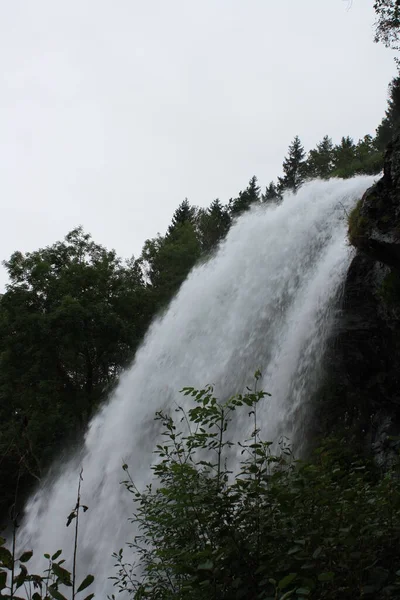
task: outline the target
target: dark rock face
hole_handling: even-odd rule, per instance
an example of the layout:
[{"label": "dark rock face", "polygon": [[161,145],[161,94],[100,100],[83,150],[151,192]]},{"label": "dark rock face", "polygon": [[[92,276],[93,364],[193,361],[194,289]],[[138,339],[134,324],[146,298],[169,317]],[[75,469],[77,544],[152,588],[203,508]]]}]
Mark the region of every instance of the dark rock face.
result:
[{"label": "dark rock face", "polygon": [[322,408],[326,417],[320,415],[319,421],[325,431],[339,430],[367,451],[373,451],[379,463],[384,464],[390,462],[396,441],[388,438],[400,434],[400,322],[388,308],[382,292],[386,279],[391,273],[388,267],[360,253],[356,255],[350,266],[345,284],[339,327],[331,344],[328,354],[328,367],[327,378],[322,391]]},{"label": "dark rock face", "polygon": [[385,156],[383,177],[367,191],[350,218],[349,227],[349,237],[352,244],[359,250],[374,259],[380,261],[396,269],[400,269],[400,135],[389,146]]},{"label": "dark rock face", "polygon": [[384,175],[374,186],[367,191],[349,219],[349,238],[357,250],[348,272],[344,287],[339,324],[328,352],[326,377],[316,407],[316,430],[325,434],[336,430],[345,435],[351,443],[357,443],[365,450],[373,452],[378,463],[386,467],[394,456],[399,442],[392,438],[400,435],[400,136],[388,149],[385,159]]}]

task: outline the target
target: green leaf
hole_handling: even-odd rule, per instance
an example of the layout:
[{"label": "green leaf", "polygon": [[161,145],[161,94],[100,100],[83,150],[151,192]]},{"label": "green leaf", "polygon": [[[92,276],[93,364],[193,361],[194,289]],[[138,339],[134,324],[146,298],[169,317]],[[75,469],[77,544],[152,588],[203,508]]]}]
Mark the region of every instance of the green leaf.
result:
[{"label": "green leaf", "polygon": [[2,546],[6,543],[6,539],[1,537],[0,538],[0,546]]},{"label": "green leaf", "polygon": [[319,556],[322,550],[322,547],[321,546],[317,548],[314,552],[312,556],[315,559]]},{"label": "green leaf", "polygon": [[51,569],[52,567],[52,571],[56,576],[64,585],[71,586],[71,580],[70,582],[71,577],[70,573],[59,565],[55,563],[53,563]]},{"label": "green leaf", "polygon": [[7,578],[7,574],[5,571],[1,571],[0,574],[0,590],[3,590],[6,586]]},{"label": "green leaf", "polygon": [[88,574],[85,578],[80,585],[77,590],[77,592],[80,592],[87,588],[94,580],[94,576],[90,574]]},{"label": "green leaf", "polygon": [[50,558],[50,554],[46,553],[44,554],[44,558],[45,558],[49,560]]},{"label": "green leaf", "polygon": [[309,595],[311,591],[309,588],[305,588],[301,587],[303,588],[297,588],[296,590],[296,594],[300,595],[305,596]]},{"label": "green leaf", "polygon": [[321,582],[325,582],[332,581],[335,575],[333,572],[327,572],[323,573],[322,572],[319,576],[318,574],[318,580]]},{"label": "green leaf", "polygon": [[56,553],[52,555],[51,559],[54,561],[61,555],[62,551],[60,548]]},{"label": "green leaf", "polygon": [[96,594],[93,593],[89,594],[86,598],[85,596],[84,600],[92,600],[92,599],[95,595]]},{"label": "green leaf", "polygon": [[291,573],[289,574],[279,581],[278,586],[278,588],[282,590],[289,586],[294,579],[296,578],[297,574],[298,573]]},{"label": "green leaf", "polygon": [[212,561],[208,560],[207,561],[201,564],[196,568],[199,570],[211,570],[213,569],[213,565]]},{"label": "green leaf", "polygon": [[287,592],[282,596],[281,596],[280,600],[286,600],[290,598],[294,592],[295,590],[293,589]]},{"label": "green leaf", "polygon": [[76,517],[76,511],[72,511],[69,515],[67,519],[66,527],[67,525],[67,528]]},{"label": "green leaf", "polygon": [[54,584],[50,586],[49,587],[49,592],[52,597],[56,600],[67,600],[67,599],[64,595],[60,593]]},{"label": "green leaf", "polygon": [[26,581],[27,575],[28,575],[26,566],[25,565],[21,565],[21,569],[19,574],[17,575],[19,576],[14,577],[14,582],[16,585],[16,589],[17,589],[23,585]]},{"label": "green leaf", "polygon": [[0,546],[0,566],[3,566],[7,568],[11,568],[13,563],[13,559],[12,555],[9,550],[5,548],[2,546]]},{"label": "green leaf", "polygon": [[26,551],[20,556],[19,561],[23,563],[25,563],[29,561],[33,554],[33,551]]}]

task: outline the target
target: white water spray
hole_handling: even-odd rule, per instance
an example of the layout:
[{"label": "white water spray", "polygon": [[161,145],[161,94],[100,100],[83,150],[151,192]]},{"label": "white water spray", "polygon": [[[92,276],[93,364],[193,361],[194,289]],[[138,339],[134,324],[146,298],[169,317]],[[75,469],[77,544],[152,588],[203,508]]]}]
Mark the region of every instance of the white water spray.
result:
[{"label": "white water spray", "polygon": [[126,521],[132,512],[131,497],[119,483],[123,479],[122,464],[126,462],[139,489],[149,480],[152,454],[156,441],[156,432],[153,417],[156,410],[170,406],[176,401],[185,407],[187,399],[178,393],[183,386],[202,387],[208,383],[215,383],[215,392],[220,398],[243,390],[244,386],[252,383],[254,371],[259,368],[263,374],[262,388],[273,395],[263,406],[260,422],[264,439],[275,439],[279,434],[300,438],[301,409],[316,386],[325,343],[333,325],[335,302],[349,264],[351,251],[346,241],[347,213],[373,181],[372,177],[358,177],[351,180],[315,181],[307,184],[295,195],[287,194],[281,206],[256,208],[240,218],[213,259],[193,270],[163,318],[153,323],[132,367],[126,372],[109,403],[94,417],[86,434],[82,452],[67,464],[57,465],[55,472],[28,502],[20,535],[20,547],[33,546],[37,560],[44,553],[62,548],[67,556],[71,555],[73,531],[65,526],[67,516],[75,505],[79,470],[83,467],[83,487],[82,502],[91,508],[80,520],[79,562],[84,573],[91,572],[96,576],[96,592],[103,598],[110,590],[109,576],[113,574],[111,553],[120,549],[132,536],[132,526]]}]

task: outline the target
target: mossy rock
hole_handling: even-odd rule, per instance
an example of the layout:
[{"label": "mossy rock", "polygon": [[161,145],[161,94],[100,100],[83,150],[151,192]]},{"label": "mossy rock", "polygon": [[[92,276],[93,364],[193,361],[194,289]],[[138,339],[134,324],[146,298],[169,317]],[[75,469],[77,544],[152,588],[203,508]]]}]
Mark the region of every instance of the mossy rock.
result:
[{"label": "mossy rock", "polygon": [[358,247],[362,244],[362,240],[366,238],[367,236],[370,224],[368,219],[362,213],[363,199],[360,199],[355,207],[351,212],[348,219],[348,237],[351,244]]}]

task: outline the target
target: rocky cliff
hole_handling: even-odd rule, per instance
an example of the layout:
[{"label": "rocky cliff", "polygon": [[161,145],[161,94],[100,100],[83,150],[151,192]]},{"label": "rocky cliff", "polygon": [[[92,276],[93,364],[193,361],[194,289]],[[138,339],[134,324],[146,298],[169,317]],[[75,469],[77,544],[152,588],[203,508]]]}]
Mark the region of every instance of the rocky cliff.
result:
[{"label": "rocky cliff", "polygon": [[374,454],[378,462],[384,466],[390,462],[400,444],[396,437],[400,436],[400,136],[392,142],[386,153],[383,177],[367,191],[349,217],[349,241],[357,250],[349,269],[344,287],[339,325],[328,351],[327,372],[317,406],[317,427],[323,434],[335,429]]}]

